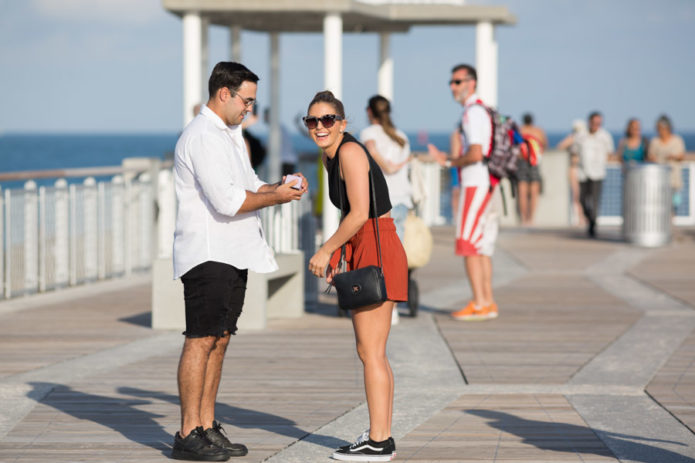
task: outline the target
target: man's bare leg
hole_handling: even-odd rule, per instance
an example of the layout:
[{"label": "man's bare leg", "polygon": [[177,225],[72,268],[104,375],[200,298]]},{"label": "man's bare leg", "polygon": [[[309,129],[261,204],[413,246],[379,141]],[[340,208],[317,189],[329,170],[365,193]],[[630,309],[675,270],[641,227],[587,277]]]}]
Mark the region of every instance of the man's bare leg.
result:
[{"label": "man's bare leg", "polygon": [[484,256],[476,255],[478,256],[465,256],[465,263],[466,269],[473,296],[473,301],[478,308],[483,308],[485,305],[485,272],[483,264],[483,260]]},{"label": "man's bare leg", "polygon": [[202,426],[201,417],[201,405],[208,362],[216,338],[212,336],[197,338],[186,338],[184,344],[179,363],[177,378],[181,407],[181,426],[180,435],[185,438],[195,427]]},{"label": "man's bare leg", "polygon": [[227,347],[231,337],[228,333],[226,336],[217,338],[210,353],[207,364],[201,401],[200,412],[201,424],[205,430],[211,428],[215,415],[215,405],[221,377],[223,362]]},{"label": "man's bare leg", "polygon": [[490,256],[481,256],[481,265],[483,276],[483,304],[486,306],[490,306],[494,301],[492,286],[492,264]]}]

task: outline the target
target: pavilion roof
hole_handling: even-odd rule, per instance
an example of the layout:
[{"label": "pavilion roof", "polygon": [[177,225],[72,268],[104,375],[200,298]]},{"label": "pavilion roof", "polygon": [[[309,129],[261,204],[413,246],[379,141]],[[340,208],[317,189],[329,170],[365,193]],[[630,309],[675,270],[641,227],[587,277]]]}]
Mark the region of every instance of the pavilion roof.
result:
[{"label": "pavilion roof", "polygon": [[244,29],[265,32],[322,32],[325,14],[330,13],[341,13],[344,32],[404,32],[417,25],[458,25],[475,24],[482,21],[488,21],[494,24],[514,24],[516,19],[505,6],[492,6],[426,2],[391,3],[379,4],[361,2],[357,0],[162,0],[163,8],[180,16],[187,12],[197,12],[211,24],[226,26],[239,26]]}]

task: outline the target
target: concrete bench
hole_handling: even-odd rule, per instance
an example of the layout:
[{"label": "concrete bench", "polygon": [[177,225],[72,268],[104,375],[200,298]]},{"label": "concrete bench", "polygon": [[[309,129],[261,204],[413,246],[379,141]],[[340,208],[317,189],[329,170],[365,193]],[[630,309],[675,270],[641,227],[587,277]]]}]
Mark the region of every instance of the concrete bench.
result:
[{"label": "concrete bench", "polygon": [[[304,312],[305,299],[304,294],[304,254],[300,251],[295,253],[277,254],[276,258],[279,268],[276,272],[264,274],[249,271],[244,308],[237,327],[241,330],[257,330],[265,328],[268,319],[281,318],[300,318]],[[171,258],[158,258],[153,262],[152,277],[152,329],[185,330],[185,317],[183,287],[181,280],[172,280],[173,266]]]}]

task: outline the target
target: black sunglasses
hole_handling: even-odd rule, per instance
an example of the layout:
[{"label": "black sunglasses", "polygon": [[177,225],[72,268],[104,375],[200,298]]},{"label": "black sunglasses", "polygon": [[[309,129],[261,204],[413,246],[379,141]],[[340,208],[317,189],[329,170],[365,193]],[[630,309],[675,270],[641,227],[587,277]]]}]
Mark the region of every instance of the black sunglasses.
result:
[{"label": "black sunglasses", "polygon": [[344,119],[343,117],[338,115],[332,114],[328,114],[320,117],[308,116],[303,117],[303,120],[306,127],[311,130],[318,127],[318,122],[320,121],[324,128],[329,128],[333,127],[336,121],[340,121]]}]

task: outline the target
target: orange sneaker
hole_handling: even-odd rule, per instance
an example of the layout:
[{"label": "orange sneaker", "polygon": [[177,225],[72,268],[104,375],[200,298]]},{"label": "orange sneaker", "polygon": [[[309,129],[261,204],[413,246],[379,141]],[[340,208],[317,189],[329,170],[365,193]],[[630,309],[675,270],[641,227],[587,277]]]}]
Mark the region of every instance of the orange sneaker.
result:
[{"label": "orange sneaker", "polygon": [[466,307],[462,309],[451,314],[452,317],[458,320],[483,320],[487,319],[487,308],[476,309],[476,307],[473,301],[470,301]]},{"label": "orange sneaker", "polygon": [[493,302],[490,306],[485,307],[486,314],[486,318],[489,319],[493,319],[498,317],[498,308],[497,304]]}]

